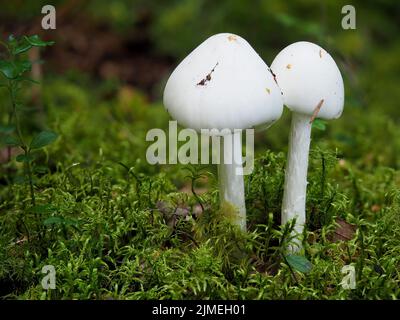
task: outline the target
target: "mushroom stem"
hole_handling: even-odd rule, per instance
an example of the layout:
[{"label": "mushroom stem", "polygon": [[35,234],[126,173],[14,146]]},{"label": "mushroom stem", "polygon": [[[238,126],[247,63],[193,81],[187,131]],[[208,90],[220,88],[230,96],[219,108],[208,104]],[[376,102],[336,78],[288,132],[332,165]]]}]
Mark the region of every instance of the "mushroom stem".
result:
[{"label": "mushroom stem", "polygon": [[294,239],[289,248],[292,252],[301,251],[301,237],[306,219],[305,213],[307,181],[308,158],[310,145],[311,129],[310,116],[304,115],[293,111],[292,116],[291,129],[289,137],[289,143],[288,156],[285,177],[285,181],[281,217],[281,223],[284,224],[296,217],[296,222],[293,235]]},{"label": "mushroom stem", "polygon": [[233,206],[235,210],[234,222],[242,231],[246,231],[246,213],[245,202],[244,185],[242,161],[242,147],[241,130],[236,131],[232,134],[225,135],[222,137],[220,153],[221,151],[220,163],[218,167],[219,179],[220,199],[222,208],[226,206],[227,204]]}]

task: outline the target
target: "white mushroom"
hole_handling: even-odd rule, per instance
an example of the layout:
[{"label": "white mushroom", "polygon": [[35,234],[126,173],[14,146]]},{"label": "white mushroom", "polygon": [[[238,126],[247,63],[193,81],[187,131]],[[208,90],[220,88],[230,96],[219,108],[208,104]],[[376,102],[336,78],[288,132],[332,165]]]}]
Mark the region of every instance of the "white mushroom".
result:
[{"label": "white mushroom", "polygon": [[[281,92],[276,84],[268,67],[246,40],[234,34],[222,33],[210,37],[190,53],[177,67],[170,76],[164,91],[164,104],[170,115],[182,125],[200,132],[204,129],[230,130],[229,134],[224,136],[222,145],[226,145],[226,141],[233,141],[233,148],[224,148],[225,152],[219,168],[220,197],[222,202],[227,202],[235,206],[238,213],[236,222],[242,230],[246,230],[246,218],[243,176],[239,174],[242,169],[241,140],[233,130],[250,128],[262,125],[271,124],[281,116],[283,107]],[[239,157],[241,161],[233,161]]]},{"label": "white mushroom", "polygon": [[[287,162],[281,220],[283,225],[290,219],[296,218],[295,232],[297,236],[302,233],[305,222],[305,213],[307,178],[308,158],[312,123],[315,118],[330,119],[335,119],[341,116],[344,102],[344,88],[341,74],[334,60],[324,49],[317,45],[309,42],[297,42],[286,47],[278,54],[271,65],[271,70],[276,76],[278,84],[282,91],[284,103],[292,112],[292,121],[289,139],[288,161]],[[298,237],[290,248],[296,252],[301,249],[300,241]]]}]

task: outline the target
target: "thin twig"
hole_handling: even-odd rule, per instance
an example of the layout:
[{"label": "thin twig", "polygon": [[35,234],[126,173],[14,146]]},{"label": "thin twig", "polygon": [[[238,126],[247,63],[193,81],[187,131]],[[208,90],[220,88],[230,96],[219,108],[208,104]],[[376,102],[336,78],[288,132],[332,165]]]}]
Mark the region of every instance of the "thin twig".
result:
[{"label": "thin twig", "polygon": [[314,111],[309,123],[312,124],[315,119],[317,116],[323,104],[324,100],[325,99],[321,99],[321,100],[318,104],[314,110]]}]

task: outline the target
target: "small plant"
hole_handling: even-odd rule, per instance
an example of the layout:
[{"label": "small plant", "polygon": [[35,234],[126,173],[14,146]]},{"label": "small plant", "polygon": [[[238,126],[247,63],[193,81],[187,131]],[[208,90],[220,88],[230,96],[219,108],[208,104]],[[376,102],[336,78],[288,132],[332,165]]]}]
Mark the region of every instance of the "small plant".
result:
[{"label": "small plant", "polygon": [[41,166],[35,166],[35,159],[37,159],[38,151],[51,143],[57,138],[57,134],[51,131],[41,131],[30,140],[24,131],[22,119],[23,113],[28,108],[23,104],[21,90],[25,82],[38,83],[27,75],[33,63],[25,58],[25,53],[34,47],[46,47],[54,44],[54,42],[47,42],[42,40],[36,35],[17,38],[11,35],[6,42],[0,41],[0,44],[6,49],[4,56],[0,61],[0,75],[1,73],[0,87],[6,88],[10,101],[8,108],[8,116],[7,123],[0,126],[0,132],[2,141],[7,147],[8,162],[11,160],[12,148],[19,148],[22,152],[17,155],[15,159],[18,162],[23,163],[24,171],[24,176],[14,178],[15,182],[20,182],[27,183],[29,187],[30,198],[32,207],[36,205],[34,186],[34,174],[41,171]]}]

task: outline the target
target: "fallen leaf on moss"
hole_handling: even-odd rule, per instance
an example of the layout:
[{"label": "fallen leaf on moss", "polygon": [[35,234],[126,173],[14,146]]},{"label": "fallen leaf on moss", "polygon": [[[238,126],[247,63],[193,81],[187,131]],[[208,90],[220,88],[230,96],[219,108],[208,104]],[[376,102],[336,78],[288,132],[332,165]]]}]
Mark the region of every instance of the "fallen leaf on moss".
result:
[{"label": "fallen leaf on moss", "polygon": [[336,224],[338,225],[330,239],[332,242],[343,241],[347,241],[352,239],[354,235],[356,230],[356,226],[351,224],[344,220],[339,218],[336,219]]}]

